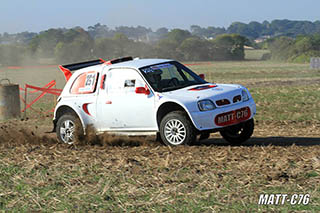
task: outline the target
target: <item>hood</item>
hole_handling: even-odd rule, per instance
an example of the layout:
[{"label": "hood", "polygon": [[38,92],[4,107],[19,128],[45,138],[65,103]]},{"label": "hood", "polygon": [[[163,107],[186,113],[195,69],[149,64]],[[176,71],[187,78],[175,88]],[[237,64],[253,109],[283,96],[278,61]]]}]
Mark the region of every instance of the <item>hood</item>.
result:
[{"label": "hood", "polygon": [[207,99],[213,100],[211,101],[215,102],[219,100],[226,99],[227,99],[232,103],[233,103],[233,99],[234,97],[240,95],[241,97],[241,91],[245,88],[240,85],[230,84],[204,84],[202,85],[195,85],[180,89],[168,92],[166,92],[162,93],[162,95],[170,99],[177,99],[181,101],[183,100],[188,102],[192,101],[197,101]]}]

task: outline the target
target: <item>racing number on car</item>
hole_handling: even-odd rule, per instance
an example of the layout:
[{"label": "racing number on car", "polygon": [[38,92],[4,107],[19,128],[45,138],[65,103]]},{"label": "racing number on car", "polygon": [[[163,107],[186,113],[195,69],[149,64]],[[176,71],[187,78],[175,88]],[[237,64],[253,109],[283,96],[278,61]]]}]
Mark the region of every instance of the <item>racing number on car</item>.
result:
[{"label": "racing number on car", "polygon": [[93,73],[91,74],[87,74],[85,83],[85,87],[90,87],[91,89],[94,84],[95,80],[95,75],[97,74]]},{"label": "racing number on car", "polygon": [[79,92],[82,93],[90,93],[94,91],[95,84],[96,80],[96,73],[87,73],[84,80],[84,83],[82,83],[83,86],[79,88]]}]

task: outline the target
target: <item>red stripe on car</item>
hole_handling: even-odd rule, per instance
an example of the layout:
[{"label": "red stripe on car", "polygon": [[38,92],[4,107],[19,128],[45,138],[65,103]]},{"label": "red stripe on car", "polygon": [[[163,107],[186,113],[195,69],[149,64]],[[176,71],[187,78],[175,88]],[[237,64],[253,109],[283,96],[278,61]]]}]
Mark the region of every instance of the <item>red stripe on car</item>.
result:
[{"label": "red stripe on car", "polygon": [[90,116],[91,116],[90,112],[88,110],[88,105],[92,103],[86,103],[82,105],[82,108],[84,112]]}]

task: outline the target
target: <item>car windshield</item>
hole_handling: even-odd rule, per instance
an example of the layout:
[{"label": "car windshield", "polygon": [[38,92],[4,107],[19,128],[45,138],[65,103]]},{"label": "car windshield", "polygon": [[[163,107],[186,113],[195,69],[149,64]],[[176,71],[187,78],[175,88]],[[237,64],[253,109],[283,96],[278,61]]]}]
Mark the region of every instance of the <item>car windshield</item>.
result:
[{"label": "car windshield", "polygon": [[144,67],[139,69],[140,70],[148,82],[156,92],[165,92],[174,90],[179,89],[193,85],[197,85],[207,83],[206,81],[199,77],[199,76],[183,65],[175,61],[170,61],[172,62],[167,62]]}]

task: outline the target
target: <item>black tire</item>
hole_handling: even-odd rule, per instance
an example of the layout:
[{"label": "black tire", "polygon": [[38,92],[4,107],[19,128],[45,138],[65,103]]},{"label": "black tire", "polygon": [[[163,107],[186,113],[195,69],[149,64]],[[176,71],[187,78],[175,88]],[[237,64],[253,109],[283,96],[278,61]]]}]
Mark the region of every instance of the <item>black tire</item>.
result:
[{"label": "black tire", "polygon": [[169,113],[161,120],[160,127],[160,134],[161,138],[164,143],[164,144],[172,146],[183,145],[191,145],[196,139],[196,131],[188,117],[186,113],[182,111],[174,111]]},{"label": "black tire", "polygon": [[206,133],[201,133],[199,138],[200,142],[201,140],[205,140],[209,138],[210,137],[210,133],[208,132],[204,132]]},{"label": "black tire", "polygon": [[[68,144],[72,144],[79,140],[79,136],[83,136],[83,129],[80,120],[76,115],[70,114],[65,114],[60,117],[57,123],[56,130],[57,137],[60,142]],[[65,129],[65,131],[61,130],[64,129]]]},{"label": "black tire", "polygon": [[252,135],[254,130],[254,121],[255,120],[251,119],[250,120],[227,128],[222,131],[220,131],[221,136],[232,145],[239,145],[244,142],[248,140]]},{"label": "black tire", "polygon": [[160,132],[157,132],[156,135],[156,139],[155,140],[156,142],[160,142],[163,143],[162,139],[161,138]]}]

